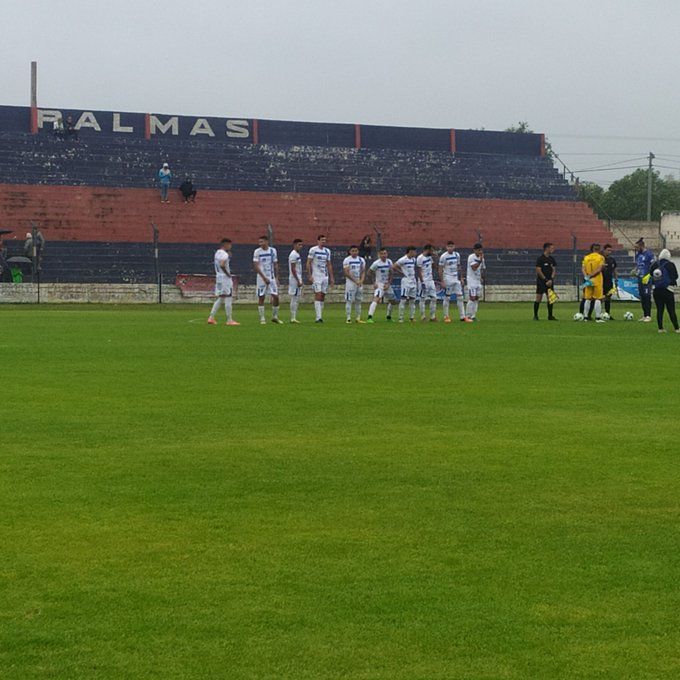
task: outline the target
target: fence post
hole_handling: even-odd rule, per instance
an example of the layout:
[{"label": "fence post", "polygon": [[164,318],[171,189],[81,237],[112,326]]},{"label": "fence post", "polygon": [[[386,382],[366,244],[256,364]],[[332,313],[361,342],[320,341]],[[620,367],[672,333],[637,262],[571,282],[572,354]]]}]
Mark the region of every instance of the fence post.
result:
[{"label": "fence post", "polygon": [[159,251],[159,231],[154,223],[152,223],[153,246],[154,250],[154,261],[155,275],[158,291],[158,304],[162,304],[162,275],[160,270]]},{"label": "fence post", "polygon": [[577,269],[577,239],[576,235],[572,232],[572,276],[573,284],[575,287],[577,300],[578,302],[580,297],[579,292],[579,286],[578,281],[579,281]]}]

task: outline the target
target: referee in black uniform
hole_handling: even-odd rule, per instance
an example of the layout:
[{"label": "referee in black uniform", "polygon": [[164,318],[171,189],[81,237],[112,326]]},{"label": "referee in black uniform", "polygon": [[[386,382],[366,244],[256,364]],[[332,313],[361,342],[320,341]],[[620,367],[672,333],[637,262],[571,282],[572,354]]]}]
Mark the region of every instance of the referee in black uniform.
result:
[{"label": "referee in black uniform", "polygon": [[612,290],[615,286],[616,278],[617,263],[615,259],[612,255],[612,247],[610,244],[606,244],[603,250],[603,254],[605,258],[605,265],[603,271],[603,288],[605,296],[605,312],[610,315],[610,319],[614,320],[611,316],[611,306]]},{"label": "referee in black uniform", "polygon": [[555,249],[552,243],[548,242],[543,244],[543,254],[536,260],[536,295],[534,305],[534,320],[539,320],[538,314],[543,295],[545,295],[547,300],[548,314],[548,320],[554,321],[558,320],[553,316],[553,305],[550,301],[548,295],[548,290],[554,286],[554,282],[556,275],[556,262],[552,255]]}]

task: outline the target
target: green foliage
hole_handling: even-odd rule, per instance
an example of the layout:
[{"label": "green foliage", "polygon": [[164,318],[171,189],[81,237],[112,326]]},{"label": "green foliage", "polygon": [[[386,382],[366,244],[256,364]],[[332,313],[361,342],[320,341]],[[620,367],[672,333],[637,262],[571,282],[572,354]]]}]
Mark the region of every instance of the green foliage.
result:
[{"label": "green foliage", "polygon": [[[648,171],[644,169],[638,169],[616,181],[606,191],[597,184],[589,182],[582,183],[579,189],[580,194],[602,218],[607,217],[622,220],[645,220],[647,216],[647,205]],[[680,182],[671,177],[661,177],[659,171],[653,171],[652,198],[652,220],[658,221],[663,211],[680,210]]]},{"label": "green foliage", "polygon": [[411,680],[417,678],[677,678],[680,645],[678,572],[680,479],[677,438],[667,410],[625,375],[644,351],[645,373],[678,382],[678,335],[659,336],[647,323],[576,324],[567,320],[576,306],[558,302],[560,323],[533,322],[531,304],[481,304],[479,324],[386,324],[381,306],[373,326],[344,325],[343,305],[326,305],[326,325],[316,326],[309,305],[300,310],[301,326],[259,326],[254,306],[236,306],[240,328],[206,326],[207,306],[0,306],[5,403],[0,463],[0,676],[5,680],[228,678]]}]

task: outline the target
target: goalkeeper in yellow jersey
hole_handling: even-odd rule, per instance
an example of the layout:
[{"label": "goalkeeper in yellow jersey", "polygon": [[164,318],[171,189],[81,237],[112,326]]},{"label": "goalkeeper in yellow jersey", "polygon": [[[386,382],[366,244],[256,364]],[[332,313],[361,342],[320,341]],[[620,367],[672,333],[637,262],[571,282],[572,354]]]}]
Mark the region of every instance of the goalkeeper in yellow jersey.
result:
[{"label": "goalkeeper in yellow jersey", "polygon": [[601,252],[601,246],[598,242],[591,245],[590,252],[583,258],[582,265],[582,270],[585,280],[583,288],[585,302],[584,313],[586,321],[591,321],[594,310],[597,323],[605,323],[601,317],[602,313],[602,301],[605,297],[604,290],[603,271],[605,267],[605,259]]}]

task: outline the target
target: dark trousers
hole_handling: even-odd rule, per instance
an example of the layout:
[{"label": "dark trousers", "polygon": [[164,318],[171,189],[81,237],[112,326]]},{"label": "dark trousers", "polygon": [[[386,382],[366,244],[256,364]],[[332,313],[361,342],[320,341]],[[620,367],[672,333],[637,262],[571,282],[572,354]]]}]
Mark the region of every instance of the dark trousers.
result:
[{"label": "dark trousers", "polygon": [[641,279],[638,279],[638,291],[643,311],[643,316],[647,317],[651,316],[652,299],[651,290],[651,284],[646,284],[642,283]]},{"label": "dark trousers", "polygon": [[657,309],[657,322],[659,330],[663,328],[663,324],[664,310],[667,310],[671,322],[676,330],[679,328],[676,312],[674,293],[665,288],[655,288],[653,292],[654,301]]},{"label": "dark trousers", "polygon": [[184,201],[186,202],[190,199],[194,202],[197,194],[197,190],[193,190],[189,192],[182,192],[183,198],[184,196]]}]

